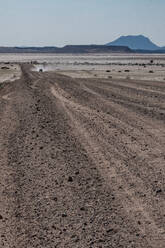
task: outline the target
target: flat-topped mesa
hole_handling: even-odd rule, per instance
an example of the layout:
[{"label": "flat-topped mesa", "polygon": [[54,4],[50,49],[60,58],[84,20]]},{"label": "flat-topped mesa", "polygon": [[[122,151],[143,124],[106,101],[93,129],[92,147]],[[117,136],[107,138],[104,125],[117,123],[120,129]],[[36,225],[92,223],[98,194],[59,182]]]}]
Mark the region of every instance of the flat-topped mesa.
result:
[{"label": "flat-topped mesa", "polygon": [[75,53],[99,53],[104,52],[102,53],[107,52],[105,53],[110,52],[120,52],[129,53],[133,51],[129,48],[125,46],[112,46],[96,45],[68,45],[64,47],[61,50],[61,51]]}]

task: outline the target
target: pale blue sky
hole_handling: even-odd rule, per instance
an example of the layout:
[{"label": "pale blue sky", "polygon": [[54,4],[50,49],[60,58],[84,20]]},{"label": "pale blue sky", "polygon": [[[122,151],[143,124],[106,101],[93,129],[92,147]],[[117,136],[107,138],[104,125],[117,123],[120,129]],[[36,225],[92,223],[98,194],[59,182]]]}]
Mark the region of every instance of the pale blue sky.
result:
[{"label": "pale blue sky", "polygon": [[27,46],[33,45],[40,46],[46,46],[53,45],[62,46],[68,44],[104,44],[117,38],[121,35],[136,34],[142,34],[151,38],[154,43],[165,46],[165,0],[0,0],[0,46],[8,45]]}]

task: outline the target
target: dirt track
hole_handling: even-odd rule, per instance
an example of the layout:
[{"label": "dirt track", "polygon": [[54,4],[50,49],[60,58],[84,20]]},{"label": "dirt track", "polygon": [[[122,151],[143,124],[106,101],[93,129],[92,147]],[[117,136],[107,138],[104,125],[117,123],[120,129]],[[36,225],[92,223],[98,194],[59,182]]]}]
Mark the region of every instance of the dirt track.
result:
[{"label": "dirt track", "polygon": [[4,84],[0,91],[0,223],[0,247],[11,248],[64,248],[96,247],[117,248],[165,248],[165,242],[165,88],[165,83],[157,82],[104,79],[74,79],[54,73],[43,73],[31,72],[25,64],[22,68],[22,78],[15,82]]}]

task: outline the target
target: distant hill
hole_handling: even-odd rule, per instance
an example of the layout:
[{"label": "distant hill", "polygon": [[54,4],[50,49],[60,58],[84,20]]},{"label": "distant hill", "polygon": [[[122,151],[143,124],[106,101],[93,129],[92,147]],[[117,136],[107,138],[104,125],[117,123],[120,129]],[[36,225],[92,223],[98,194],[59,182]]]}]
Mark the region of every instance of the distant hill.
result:
[{"label": "distant hill", "polygon": [[160,47],[155,44],[148,38],[142,35],[140,35],[134,36],[130,35],[128,36],[122,36],[114,41],[107,44],[105,45],[108,46],[126,46],[130,48],[130,49],[137,50],[148,50],[152,51],[161,49]]},{"label": "distant hill", "polygon": [[68,45],[60,48],[58,47],[53,46],[49,47],[0,47],[0,53],[69,53],[78,54],[78,53],[82,54],[89,53],[165,53],[165,47],[158,47],[147,38],[143,36],[123,36],[113,42],[109,43],[105,45]]},{"label": "distant hill", "polygon": [[50,53],[54,51],[57,51],[55,50],[59,48],[55,47],[0,47],[0,53],[47,53],[51,52]]},{"label": "distant hill", "polygon": [[144,50],[138,49],[140,50],[136,49],[138,50],[134,50],[133,49],[134,53],[148,54],[165,54],[165,48],[161,48],[157,50]]},{"label": "distant hill", "polygon": [[68,45],[61,48],[55,47],[0,47],[0,53],[130,53],[133,51],[129,48],[124,46],[114,46],[96,45]]},{"label": "distant hill", "polygon": [[129,48],[124,46],[112,46],[96,45],[68,45],[60,49],[60,52],[73,53],[109,53],[107,52],[112,53],[129,53],[133,51]]}]

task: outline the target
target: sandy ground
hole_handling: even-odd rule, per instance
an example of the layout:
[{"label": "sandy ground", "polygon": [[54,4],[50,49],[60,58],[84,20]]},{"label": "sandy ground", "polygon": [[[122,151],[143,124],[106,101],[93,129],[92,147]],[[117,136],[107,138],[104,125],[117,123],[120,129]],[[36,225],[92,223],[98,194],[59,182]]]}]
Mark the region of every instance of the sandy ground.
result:
[{"label": "sandy ground", "polygon": [[[165,81],[165,54],[122,54],[117,54],[54,54],[0,54],[0,63],[8,62],[13,63],[29,63],[33,62],[34,64],[33,70],[38,72],[41,68],[44,71],[58,71],[62,74],[74,78],[105,78],[124,79],[128,79],[160,81]],[[4,81],[1,71],[0,72],[0,81]],[[20,75],[19,68],[17,68],[15,72],[16,72]],[[9,76],[9,72],[5,73],[5,77]],[[11,72],[10,78],[12,78],[13,70]],[[151,65],[151,59],[153,62]],[[14,77],[17,75],[13,75]]]},{"label": "sandy ground", "polygon": [[[151,55],[120,55],[98,55],[76,55],[55,56],[49,57],[36,57],[36,61],[38,64],[34,65],[33,71],[38,71],[41,69],[44,71],[57,71],[64,75],[74,78],[102,78],[125,79],[145,80],[160,81],[165,81],[165,55],[156,55],[151,57]],[[153,63],[149,63],[152,59]],[[45,61],[42,63],[40,62]]]},{"label": "sandy ground", "polygon": [[73,78],[101,78],[126,79],[145,80],[160,81],[164,81],[165,83],[165,67],[159,66],[147,66],[147,68],[144,68],[140,66],[127,65],[123,66],[119,65],[113,65],[109,66],[99,66],[93,69],[79,70],[80,69],[74,70],[60,70],[59,72],[64,75],[69,76]]},{"label": "sandy ground", "polygon": [[151,59],[155,61],[155,63],[159,63],[160,62],[164,63],[165,59],[165,54],[130,54],[116,53],[100,54],[102,53],[96,54],[44,54],[31,54],[29,53],[25,54],[19,53],[21,54],[1,54],[0,52],[0,62],[9,62],[13,63],[16,62],[21,63],[33,61],[38,61],[36,62],[42,63],[46,62],[52,64],[56,64],[57,66],[64,65],[75,64],[73,65],[80,64],[97,64],[101,64],[114,62],[119,63],[127,63],[131,61],[142,63],[149,62]]},{"label": "sandy ground", "polygon": [[0,89],[0,221],[0,247],[9,248],[52,248],[56,247],[77,248],[120,248],[165,248],[165,238],[165,101],[165,82],[126,79],[100,78],[72,78],[56,72],[48,72],[40,73],[32,71],[29,65],[22,65],[22,78],[11,83],[4,83]]},{"label": "sandy ground", "polygon": [[6,81],[14,81],[20,78],[21,74],[21,70],[19,65],[17,64],[8,64],[0,63],[0,83],[2,83]]}]

